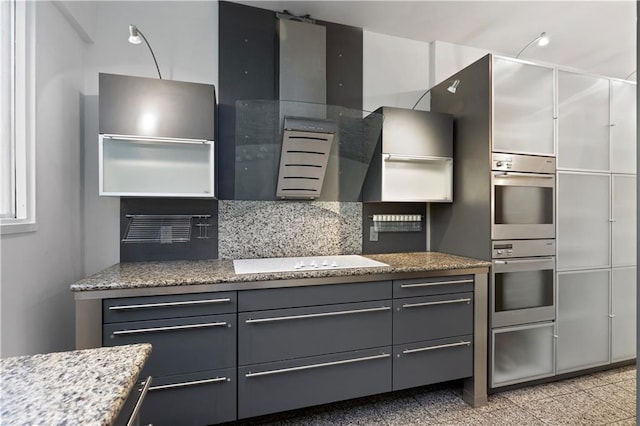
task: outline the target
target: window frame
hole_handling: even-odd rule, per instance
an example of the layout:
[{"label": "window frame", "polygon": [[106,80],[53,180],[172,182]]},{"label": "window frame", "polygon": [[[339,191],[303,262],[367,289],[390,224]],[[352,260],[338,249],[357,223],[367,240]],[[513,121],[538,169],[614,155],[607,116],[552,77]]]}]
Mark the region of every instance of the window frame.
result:
[{"label": "window frame", "polygon": [[35,143],[35,90],[36,86],[35,71],[35,3],[21,0],[10,0],[14,8],[14,48],[13,52],[14,70],[11,83],[13,95],[12,127],[11,138],[13,158],[12,163],[15,184],[14,189],[15,203],[13,217],[0,218],[0,235],[35,231],[37,229],[36,214]]}]

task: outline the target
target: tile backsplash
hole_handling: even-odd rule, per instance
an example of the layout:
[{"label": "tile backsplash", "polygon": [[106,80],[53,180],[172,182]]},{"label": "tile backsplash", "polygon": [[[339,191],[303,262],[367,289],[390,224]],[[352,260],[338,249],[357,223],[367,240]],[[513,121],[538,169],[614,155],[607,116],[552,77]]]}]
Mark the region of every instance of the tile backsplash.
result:
[{"label": "tile backsplash", "polygon": [[220,259],[309,256],[349,254],[362,254],[362,202],[258,201],[242,201],[220,200],[218,204],[218,255]]}]

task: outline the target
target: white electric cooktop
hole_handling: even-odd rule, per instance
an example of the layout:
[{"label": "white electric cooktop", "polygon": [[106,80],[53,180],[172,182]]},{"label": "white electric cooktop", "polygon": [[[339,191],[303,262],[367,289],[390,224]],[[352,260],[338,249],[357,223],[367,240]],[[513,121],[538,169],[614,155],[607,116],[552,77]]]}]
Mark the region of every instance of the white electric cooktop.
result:
[{"label": "white electric cooktop", "polygon": [[233,260],[236,275],[237,274],[268,273],[277,272],[305,271],[314,270],[341,269],[356,268],[367,268],[384,267],[390,265],[357,255],[337,255],[335,256],[295,257],[269,258],[249,259]]}]

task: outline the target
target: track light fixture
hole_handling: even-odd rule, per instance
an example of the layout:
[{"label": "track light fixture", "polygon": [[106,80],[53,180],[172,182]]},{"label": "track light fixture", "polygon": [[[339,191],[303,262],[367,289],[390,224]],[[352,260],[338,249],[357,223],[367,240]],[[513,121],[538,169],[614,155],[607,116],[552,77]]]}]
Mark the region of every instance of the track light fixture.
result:
[{"label": "track light fixture", "polygon": [[153,59],[160,79],[162,79],[162,77],[156,60],[155,55],[149,43],[143,33],[134,25],[129,25],[129,36],[128,41],[133,44],[140,44],[143,39],[149,49]]},{"label": "track light fixture", "polygon": [[[455,94],[459,84],[460,84],[460,80],[459,79],[455,79],[449,86],[447,89],[447,91],[453,94]],[[412,108],[413,111],[419,103],[435,86],[430,88],[421,95]]]},{"label": "track light fixture", "polygon": [[544,46],[548,45],[550,41],[547,35],[546,36],[546,32],[542,32],[541,34],[530,42],[523,48],[520,51],[516,56],[517,59],[528,47],[537,42],[538,46]]}]

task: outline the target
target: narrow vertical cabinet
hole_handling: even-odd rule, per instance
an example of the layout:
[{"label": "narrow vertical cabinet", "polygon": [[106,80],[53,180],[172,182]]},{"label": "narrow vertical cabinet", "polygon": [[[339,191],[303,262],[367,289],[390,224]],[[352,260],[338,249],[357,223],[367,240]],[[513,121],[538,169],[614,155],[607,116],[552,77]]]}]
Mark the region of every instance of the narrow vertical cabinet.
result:
[{"label": "narrow vertical cabinet", "polygon": [[609,172],[610,164],[609,131],[610,127],[609,112],[609,79],[565,71],[558,71],[558,150],[557,167],[563,169],[572,169]]},{"label": "narrow vertical cabinet", "polygon": [[632,266],[636,264],[636,175],[616,175],[615,173],[612,177],[611,222],[612,220],[612,252],[611,263],[613,267],[626,266]]},{"label": "narrow vertical cabinet", "polygon": [[492,150],[496,152],[503,152],[551,156],[555,155],[554,130],[554,118],[555,114],[554,103],[554,72],[553,68],[522,62],[506,58],[494,57],[492,73],[493,85],[493,133]]},{"label": "narrow vertical cabinet", "polygon": [[611,173],[636,174],[636,84],[631,82],[612,80],[610,91],[611,95],[610,102],[610,134],[611,156]]},{"label": "narrow vertical cabinet", "polygon": [[614,362],[635,358],[636,354],[636,276],[637,272],[636,267],[630,267],[626,268],[612,268],[611,291],[611,361]]},{"label": "narrow vertical cabinet", "polygon": [[557,342],[556,373],[559,374],[609,363],[609,295],[610,269],[597,270],[566,272],[558,273],[557,286]]},{"label": "narrow vertical cabinet", "polygon": [[571,270],[587,268],[604,268],[610,266],[610,174],[604,174],[566,172],[560,171],[557,175],[557,270]]}]

